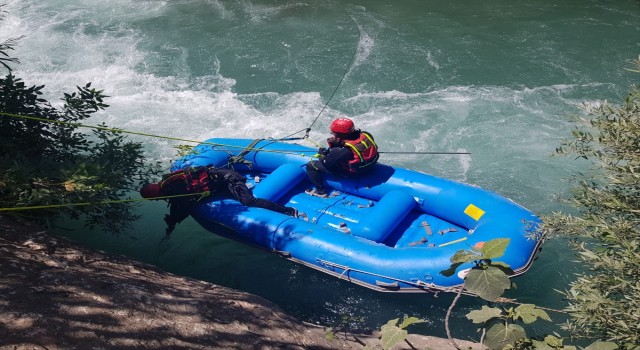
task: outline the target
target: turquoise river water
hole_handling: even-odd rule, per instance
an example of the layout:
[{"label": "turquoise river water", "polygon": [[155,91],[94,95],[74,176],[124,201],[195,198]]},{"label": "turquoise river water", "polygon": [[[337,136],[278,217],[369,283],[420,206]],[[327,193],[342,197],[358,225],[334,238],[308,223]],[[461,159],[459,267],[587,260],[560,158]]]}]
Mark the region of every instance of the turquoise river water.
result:
[{"label": "turquoise river water", "polygon": [[[580,105],[621,101],[639,76],[624,69],[640,54],[640,3],[635,0],[605,1],[432,1],[331,0],[327,1],[101,0],[9,0],[0,27],[0,40],[24,36],[13,54],[23,62],[15,67],[15,73],[29,84],[44,84],[50,101],[88,82],[105,91],[110,107],[90,121],[129,130],[196,140],[214,137],[277,138],[305,128],[314,121],[339,84],[337,91],[311,131],[311,139],[323,140],[333,116],[350,115],[359,127],[374,134],[383,151],[470,151],[469,156],[386,154],[380,161],[471,183],[504,195],[541,215],[564,209],[552,197],[568,193],[567,177],[585,165],[571,159],[551,157],[553,150],[571,130],[570,116],[581,113]],[[143,216],[130,231],[115,236],[83,229],[61,233],[91,247],[130,256],[170,271],[261,295],[304,321],[337,326],[346,314],[350,327],[376,328],[389,319],[409,314],[430,320],[415,329],[431,335],[444,335],[443,318],[452,299],[451,295],[399,295],[374,292],[294,264],[269,253],[215,236],[199,227],[191,218],[179,226],[171,239],[163,242],[165,205],[145,202],[139,209]],[[555,289],[564,289],[578,269],[562,239],[547,241],[541,256],[528,273],[516,280],[518,287],[507,296],[558,309],[564,304]],[[482,302],[464,298],[454,311],[453,334],[459,337],[477,337],[474,326],[462,316]],[[176,155],[173,141],[133,136],[133,140],[145,142],[148,157],[168,164]],[[551,314],[560,323],[562,315]],[[543,332],[544,324],[532,332]]]}]

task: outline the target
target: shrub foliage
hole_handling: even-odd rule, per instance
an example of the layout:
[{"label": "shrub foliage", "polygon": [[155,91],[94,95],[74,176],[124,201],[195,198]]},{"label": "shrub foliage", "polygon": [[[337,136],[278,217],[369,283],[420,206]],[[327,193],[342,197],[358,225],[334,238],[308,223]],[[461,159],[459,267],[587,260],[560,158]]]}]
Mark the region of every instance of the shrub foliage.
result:
[{"label": "shrub foliage", "polygon": [[588,173],[575,175],[575,186],[569,203],[580,212],[575,215],[555,213],[544,218],[545,228],[549,234],[561,234],[572,238],[580,260],[588,270],[577,277],[565,294],[569,304],[567,310],[572,316],[572,322],[565,327],[577,335],[585,335],[613,341],[633,348],[632,344],[640,344],[640,283],[638,277],[640,273],[640,89],[634,87],[621,106],[612,106],[606,103],[587,107],[587,117],[579,118],[571,139],[567,139],[555,150],[558,155],[576,156],[588,160],[592,166]]},{"label": "shrub foliage", "polygon": [[[116,130],[107,128],[103,125],[90,133],[78,123],[89,118],[95,113],[106,108],[103,91],[92,88],[90,82],[82,87],[78,86],[75,92],[63,94],[62,107],[56,108],[42,97],[44,86],[29,86],[19,78],[10,73],[0,80],[0,170],[0,208],[4,209],[2,213],[10,213],[48,225],[63,214],[75,219],[82,218],[89,226],[98,225],[115,232],[136,218],[131,204],[120,201],[141,181],[158,172],[157,165],[146,165],[142,144],[129,141]],[[7,54],[16,41],[8,41],[0,46],[0,56],[4,59],[1,63],[8,69],[8,63],[18,61]],[[40,206],[44,208],[28,210],[6,210],[15,208]]]}]

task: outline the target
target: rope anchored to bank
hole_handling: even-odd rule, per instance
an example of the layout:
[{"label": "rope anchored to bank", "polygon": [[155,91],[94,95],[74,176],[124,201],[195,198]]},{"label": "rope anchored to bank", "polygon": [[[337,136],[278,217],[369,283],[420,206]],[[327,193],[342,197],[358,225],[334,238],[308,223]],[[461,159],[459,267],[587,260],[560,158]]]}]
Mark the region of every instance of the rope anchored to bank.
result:
[{"label": "rope anchored to bank", "polygon": [[[0,112],[0,116],[46,123],[65,125],[92,129],[96,130],[135,135],[178,141],[207,145],[218,147],[222,150],[229,149],[241,149],[241,154],[245,154],[251,151],[301,155],[304,157],[314,157],[317,150],[313,149],[287,150],[279,150],[259,148],[254,147],[261,139],[256,140],[248,146],[241,146],[210,142],[153,134],[103,126],[91,125],[79,123],[48,119],[39,117]],[[7,208],[0,208],[0,212],[7,211],[34,210],[38,209],[59,208],[74,206],[83,206],[105,204],[110,204],[143,201],[148,199],[128,199],[124,200],[116,200],[93,202],[87,202],[60,204]],[[467,152],[403,152],[381,151],[380,154],[471,154]],[[171,197],[158,197],[157,199],[163,199]]]},{"label": "rope anchored to bank", "polygon": [[205,141],[194,140],[160,135],[126,130],[125,129],[115,128],[63,121],[15,114],[10,113],[0,112],[0,115],[20,119],[30,120],[49,123],[74,126],[118,133],[137,135],[156,138],[193,143],[209,145],[219,147],[252,151],[293,154],[306,153],[315,153],[315,150],[268,150],[257,148],[232,145],[218,143]]},{"label": "rope anchored to bank", "polygon": [[76,206],[100,205],[105,204],[127,203],[130,202],[139,202],[149,200],[161,200],[174,198],[179,197],[198,196],[203,197],[207,196],[211,192],[207,192],[197,193],[193,193],[159,197],[134,199],[114,200],[91,202],[68,203],[64,204],[41,205],[37,206],[14,207],[8,208],[0,208],[0,212],[7,211],[15,211],[32,210],[39,209],[60,208]]},{"label": "rope anchored to bank", "polygon": [[[318,150],[301,149],[299,150],[278,150],[241,146],[218,143],[166,136],[135,131],[131,131],[119,128],[114,128],[63,121],[15,114],[10,113],[0,112],[0,115],[15,118],[50,123],[67,125],[117,133],[122,133],[178,141],[209,145],[217,147],[233,149],[240,149],[244,152],[254,151],[259,152],[293,154],[312,157]],[[454,155],[466,155],[471,154],[468,152],[433,152],[427,151],[423,152],[399,151],[380,151],[381,154],[411,154]],[[320,144],[314,142],[319,148]]]}]

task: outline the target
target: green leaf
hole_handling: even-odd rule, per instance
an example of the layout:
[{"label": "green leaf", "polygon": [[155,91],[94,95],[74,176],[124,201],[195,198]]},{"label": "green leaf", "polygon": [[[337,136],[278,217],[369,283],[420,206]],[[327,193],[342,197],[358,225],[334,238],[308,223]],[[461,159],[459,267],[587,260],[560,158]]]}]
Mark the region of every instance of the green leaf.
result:
[{"label": "green leaf", "polygon": [[504,270],[505,269],[510,269],[510,265],[507,264],[503,262],[499,261],[496,262],[492,261],[491,264],[493,266],[501,268]]},{"label": "green leaf", "polygon": [[547,335],[544,339],[545,343],[546,343],[552,347],[557,348],[562,347],[563,344],[562,339],[556,337],[552,335]]},{"label": "green leaf", "polygon": [[459,250],[451,257],[450,261],[455,264],[456,263],[465,263],[474,261],[479,260],[483,258],[480,254],[477,254],[471,251],[465,250]]},{"label": "green leaf", "polygon": [[409,318],[405,318],[401,324],[400,323],[399,328],[404,329],[413,324],[427,322],[424,320],[422,320],[416,317],[407,317]]},{"label": "green leaf", "polygon": [[503,294],[505,290],[510,288],[510,280],[500,269],[490,266],[485,269],[474,269],[470,270],[466,277],[464,285],[467,290],[477,295],[483,299],[489,301],[494,301]]},{"label": "green leaf", "polygon": [[510,238],[499,238],[488,241],[484,244],[481,250],[484,259],[492,259],[500,257],[503,255],[507,247],[510,242]]},{"label": "green leaf", "polygon": [[491,319],[495,318],[500,317],[502,313],[501,309],[497,308],[490,308],[483,304],[481,310],[476,310],[469,312],[465,317],[470,320],[476,324],[483,323]]},{"label": "green leaf", "polygon": [[392,327],[396,327],[397,324],[399,320],[399,318],[394,319],[390,320],[386,323],[386,324],[381,327],[381,331],[383,331],[387,328]]},{"label": "green leaf", "polygon": [[534,340],[532,340],[532,344],[534,345],[534,349],[537,350],[553,350],[555,349],[549,346],[549,345],[542,341]]},{"label": "green leaf", "polygon": [[501,323],[493,325],[487,332],[486,337],[486,345],[491,349],[501,349],[507,345],[514,345],[517,341],[521,339],[526,338],[526,332],[521,326],[512,324],[506,325]]},{"label": "green leaf", "polygon": [[597,341],[586,347],[585,350],[613,350],[618,349],[618,347],[615,343],[609,342],[607,342]]},{"label": "green leaf", "polygon": [[524,323],[529,324],[535,322],[539,318],[549,321],[552,321],[548,315],[544,310],[536,308],[535,304],[522,304],[515,308],[516,317],[518,317],[523,320]]},{"label": "green leaf", "polygon": [[463,263],[455,263],[457,264],[452,264],[447,270],[443,270],[439,272],[441,274],[446,277],[449,277],[453,275],[458,267]]},{"label": "green leaf", "polygon": [[495,267],[499,269],[508,276],[510,276],[514,274],[515,273],[508,264],[501,262],[497,261],[499,262],[490,261],[489,265]]},{"label": "green leaf", "polygon": [[332,328],[329,328],[325,330],[325,338],[327,341],[331,341],[335,339],[335,333]]},{"label": "green leaf", "polygon": [[381,327],[381,338],[380,338],[383,349],[389,349],[400,342],[406,339],[408,332],[396,326],[399,319],[397,318],[386,322],[388,323]]}]

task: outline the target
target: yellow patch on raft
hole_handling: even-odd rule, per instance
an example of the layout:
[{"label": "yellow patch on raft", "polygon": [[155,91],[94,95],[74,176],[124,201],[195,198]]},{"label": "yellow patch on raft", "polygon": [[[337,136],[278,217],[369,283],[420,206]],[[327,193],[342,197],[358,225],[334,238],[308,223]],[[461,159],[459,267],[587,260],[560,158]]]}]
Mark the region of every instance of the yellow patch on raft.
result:
[{"label": "yellow patch on raft", "polygon": [[485,211],[481,209],[473,204],[469,204],[463,212],[472,218],[477,221],[485,214]]}]

